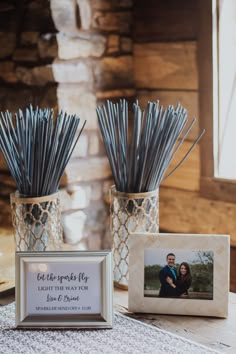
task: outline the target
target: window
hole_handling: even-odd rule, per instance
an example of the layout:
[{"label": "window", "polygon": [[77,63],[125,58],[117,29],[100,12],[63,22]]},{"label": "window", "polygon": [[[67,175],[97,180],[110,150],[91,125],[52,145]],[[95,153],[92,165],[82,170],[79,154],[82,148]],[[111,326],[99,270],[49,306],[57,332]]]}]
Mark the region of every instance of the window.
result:
[{"label": "window", "polygon": [[[215,199],[236,203],[236,94],[235,90],[236,82],[236,0],[206,0],[203,2],[199,2],[199,10],[198,53],[199,83],[199,102],[200,124],[201,128],[205,128],[206,132],[200,144],[201,150],[201,165],[200,194],[206,198]],[[230,50],[230,54],[226,54],[226,50]],[[219,55],[219,48],[222,53]]]},{"label": "window", "polygon": [[[218,0],[218,3],[213,2],[213,15],[215,16],[216,24],[213,18],[213,68],[217,68],[213,72],[213,83],[218,77],[218,98],[213,95],[213,101],[218,100],[218,110],[215,106],[214,117],[214,122],[215,126],[214,131],[214,173],[215,177],[236,180],[236,93],[236,0]],[[218,42],[215,46],[215,40]],[[218,66],[216,59],[218,57]],[[217,85],[215,81],[215,86]]]}]

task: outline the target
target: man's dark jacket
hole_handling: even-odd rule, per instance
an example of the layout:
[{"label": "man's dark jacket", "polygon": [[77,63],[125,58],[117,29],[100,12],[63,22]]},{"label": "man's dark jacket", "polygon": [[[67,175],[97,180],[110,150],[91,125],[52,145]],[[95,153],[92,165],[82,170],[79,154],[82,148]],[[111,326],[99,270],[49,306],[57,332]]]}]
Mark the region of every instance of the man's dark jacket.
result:
[{"label": "man's dark jacket", "polygon": [[178,296],[176,289],[169,285],[166,280],[167,276],[171,278],[173,280],[174,284],[176,283],[177,273],[175,269],[173,267],[172,269],[174,270],[176,277],[176,279],[174,276],[169,266],[167,264],[166,266],[162,268],[159,274],[160,283],[161,283],[160,291],[159,296],[162,297],[174,297]]}]

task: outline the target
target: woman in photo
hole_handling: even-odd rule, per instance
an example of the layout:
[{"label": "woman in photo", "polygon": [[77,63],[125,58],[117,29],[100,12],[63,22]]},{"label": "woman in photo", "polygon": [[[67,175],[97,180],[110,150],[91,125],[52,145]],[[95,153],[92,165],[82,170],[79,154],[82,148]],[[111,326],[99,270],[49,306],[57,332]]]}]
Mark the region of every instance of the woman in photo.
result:
[{"label": "woman in photo", "polygon": [[188,297],[188,289],[190,288],[192,280],[192,278],[189,264],[186,262],[182,262],[179,267],[179,270],[176,282],[175,283],[172,281],[174,280],[169,277],[168,276],[166,280],[170,286],[175,289],[176,293],[176,296],[183,297]]}]

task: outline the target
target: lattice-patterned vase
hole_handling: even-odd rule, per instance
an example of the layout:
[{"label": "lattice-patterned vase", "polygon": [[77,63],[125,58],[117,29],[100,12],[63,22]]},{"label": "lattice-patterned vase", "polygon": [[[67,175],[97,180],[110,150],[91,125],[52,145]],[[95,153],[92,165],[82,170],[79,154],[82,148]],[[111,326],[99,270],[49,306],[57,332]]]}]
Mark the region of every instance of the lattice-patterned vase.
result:
[{"label": "lattice-patterned vase", "polygon": [[60,205],[59,192],[48,196],[31,198],[20,197],[17,191],[15,194],[11,194],[12,222],[13,222],[15,241],[17,251],[44,251],[59,250],[61,246],[62,240],[61,214]]},{"label": "lattice-patterned vase", "polygon": [[137,193],[129,194],[116,191],[115,187],[113,186],[110,193],[111,199],[111,208],[110,212],[111,224],[111,232],[113,239],[113,254],[114,276],[114,285],[121,288],[126,289],[128,288],[128,279],[129,275],[128,271],[129,265],[129,252],[128,243],[129,235],[134,232],[148,232],[150,233],[159,231],[159,195],[158,190],[145,193]]}]

